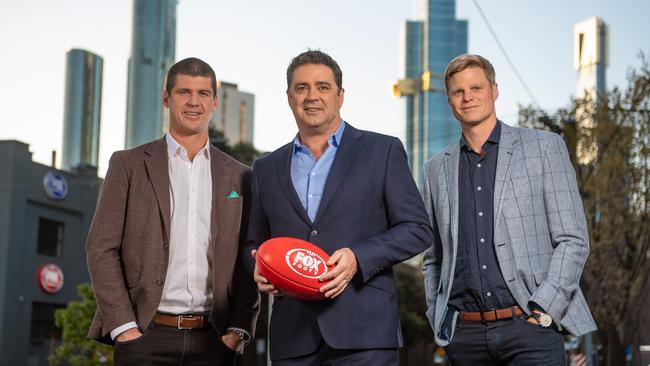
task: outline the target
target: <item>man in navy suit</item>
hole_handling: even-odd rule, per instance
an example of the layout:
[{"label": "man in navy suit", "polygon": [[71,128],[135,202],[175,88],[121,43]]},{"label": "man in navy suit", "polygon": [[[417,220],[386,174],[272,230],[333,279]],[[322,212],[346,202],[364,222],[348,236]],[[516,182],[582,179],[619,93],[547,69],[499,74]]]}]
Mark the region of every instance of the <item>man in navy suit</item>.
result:
[{"label": "man in navy suit", "polygon": [[[274,365],[398,365],[398,348],[403,345],[392,266],[423,251],[432,240],[432,231],[422,200],[408,168],[406,154],[400,141],[396,138],[356,129],[341,119],[340,110],[344,100],[341,71],[336,61],[323,52],[310,50],[295,57],[287,69],[287,97],[298,127],[298,133],[293,141],[254,163],[253,171],[253,196],[247,244],[252,256],[247,260],[260,290],[275,296],[270,325],[270,357]],[[285,296],[260,274],[254,264],[255,249],[267,239],[286,236],[303,239],[318,245],[330,255],[329,265],[336,264],[335,269],[324,274],[320,280],[330,280],[319,289],[327,299],[320,301],[304,301]]]}]

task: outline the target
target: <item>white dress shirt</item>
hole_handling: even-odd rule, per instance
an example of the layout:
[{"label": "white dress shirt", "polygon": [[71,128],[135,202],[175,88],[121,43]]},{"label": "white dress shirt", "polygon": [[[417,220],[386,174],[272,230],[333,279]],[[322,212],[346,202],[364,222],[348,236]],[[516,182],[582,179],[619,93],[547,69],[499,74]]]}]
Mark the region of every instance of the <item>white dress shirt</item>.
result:
[{"label": "white dress shirt", "polygon": [[186,150],[173,139],[171,135],[167,133],[168,159],[170,186],[171,224],[170,231],[169,262],[161,300],[157,311],[172,314],[180,314],[210,312],[212,303],[212,283],[210,235],[210,227],[212,196],[212,185],[209,146],[209,141],[190,161]]}]

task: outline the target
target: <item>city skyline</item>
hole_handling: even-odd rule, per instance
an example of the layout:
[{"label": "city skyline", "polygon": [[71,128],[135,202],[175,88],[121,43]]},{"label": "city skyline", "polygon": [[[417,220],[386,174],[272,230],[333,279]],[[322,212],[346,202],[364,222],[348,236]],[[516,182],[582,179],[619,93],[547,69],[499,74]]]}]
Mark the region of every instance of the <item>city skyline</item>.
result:
[{"label": "city skyline", "polygon": [[[405,20],[418,18],[415,3],[396,1],[379,3],[367,0],[350,3],[340,0],[308,5],[291,0],[282,9],[261,1],[234,3],[198,1],[178,1],[177,19],[176,60],[196,55],[213,66],[220,80],[234,83],[255,95],[255,146],[261,150],[272,150],[290,141],[297,129],[286,101],[285,69],[291,58],[309,47],[318,48],[333,55],[343,69],[346,100],[342,110],[342,117],[357,127],[405,138],[405,121],[401,101],[391,95],[389,86],[403,74],[400,63],[402,49],[400,29]],[[109,3],[89,3],[78,0],[56,3],[32,0],[22,3],[1,3],[0,12],[4,18],[0,25],[0,48],[10,51],[0,61],[0,79],[6,83],[0,92],[0,102],[5,112],[0,123],[0,140],[15,139],[28,143],[36,161],[49,164],[52,149],[62,153],[65,53],[72,48],[88,49],[104,58],[104,79],[99,171],[102,176],[112,151],[124,148],[128,59],[131,48],[132,1],[120,0]],[[485,1],[479,2],[492,27],[539,105],[546,110],[566,106],[574,94],[577,77],[572,58],[574,24],[591,16],[599,16],[610,25],[610,56],[607,79],[607,87],[624,86],[627,68],[641,64],[636,54],[641,50],[650,53],[650,40],[645,36],[650,28],[643,17],[650,12],[650,4],[641,0],[612,3],[605,1],[575,1],[570,3],[554,0],[541,4],[504,0],[496,7]],[[496,114],[508,123],[517,123],[517,104],[535,104],[521,85],[490,34],[473,1],[457,0],[456,17],[469,21],[469,52],[483,55],[495,64],[500,91]]]},{"label": "city skyline", "polygon": [[128,73],[126,123],[124,144],[126,148],[131,148],[151,141],[160,137],[169,127],[169,115],[163,105],[160,94],[165,87],[166,76],[168,69],[175,63],[176,21],[176,0],[133,0],[132,44],[130,57],[128,61]]},{"label": "city skyline", "polygon": [[424,17],[418,21],[406,21],[403,28],[406,34],[403,40],[406,44],[404,58],[405,67],[403,77],[393,89],[394,93],[404,97],[405,119],[405,137],[406,149],[412,174],[418,186],[421,187],[423,182],[422,165],[431,156],[439,152],[446,146],[456,140],[460,132],[459,125],[448,106],[444,86],[443,76],[447,63],[455,57],[467,52],[468,40],[467,35],[468,21],[456,18],[456,0],[421,0],[424,5]]}]

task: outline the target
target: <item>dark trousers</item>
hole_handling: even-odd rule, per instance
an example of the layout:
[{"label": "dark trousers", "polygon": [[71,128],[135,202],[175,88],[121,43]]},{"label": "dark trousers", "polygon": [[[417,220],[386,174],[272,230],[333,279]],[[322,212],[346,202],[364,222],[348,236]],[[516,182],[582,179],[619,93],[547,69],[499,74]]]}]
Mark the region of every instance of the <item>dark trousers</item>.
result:
[{"label": "dark trousers", "polygon": [[114,349],[114,365],[125,366],[148,366],[181,365],[185,366],[220,365],[234,365],[236,358],[236,352],[227,347],[213,328],[208,328],[188,330],[181,330],[171,327],[160,325],[152,325],[142,336],[134,340],[125,342],[116,342]]},{"label": "dark trousers", "polygon": [[398,349],[364,349],[360,350],[334,349],[322,341],[314,353],[307,355],[288,359],[276,360],[272,360],[272,366],[357,366],[361,365],[384,366],[394,366],[399,365],[399,353]]},{"label": "dark trousers", "polygon": [[562,366],[566,365],[563,336],[552,328],[544,328],[538,325],[527,322],[525,318],[520,317],[513,319],[508,319],[485,323],[468,321],[459,321],[451,342],[445,349],[451,365],[456,366],[462,366],[469,365],[474,366],[487,365],[531,366],[535,365],[546,366]]}]

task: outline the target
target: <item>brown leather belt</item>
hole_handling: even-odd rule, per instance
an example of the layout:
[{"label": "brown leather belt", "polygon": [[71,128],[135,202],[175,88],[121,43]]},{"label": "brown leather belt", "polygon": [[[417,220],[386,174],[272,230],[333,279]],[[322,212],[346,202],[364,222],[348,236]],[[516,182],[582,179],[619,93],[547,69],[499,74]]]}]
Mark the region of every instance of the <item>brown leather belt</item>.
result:
[{"label": "brown leather belt", "polygon": [[504,319],[512,319],[520,316],[524,314],[523,310],[518,306],[513,306],[513,307],[501,309],[497,309],[483,312],[464,312],[460,314],[460,319],[466,321],[476,321],[487,322],[499,320]]},{"label": "brown leather belt", "polygon": [[176,315],[157,313],[154,318],[154,323],[157,324],[173,327],[186,330],[191,329],[197,329],[209,327],[210,325],[206,316],[200,315],[193,315],[189,314],[185,315]]}]

